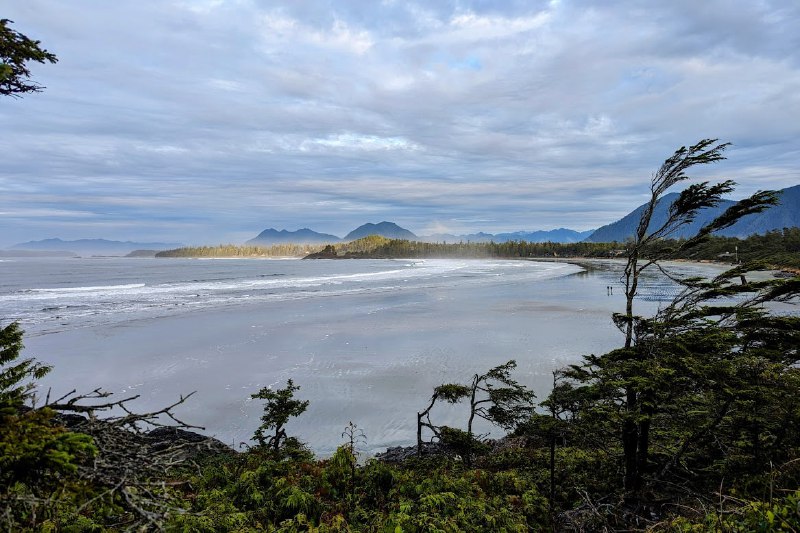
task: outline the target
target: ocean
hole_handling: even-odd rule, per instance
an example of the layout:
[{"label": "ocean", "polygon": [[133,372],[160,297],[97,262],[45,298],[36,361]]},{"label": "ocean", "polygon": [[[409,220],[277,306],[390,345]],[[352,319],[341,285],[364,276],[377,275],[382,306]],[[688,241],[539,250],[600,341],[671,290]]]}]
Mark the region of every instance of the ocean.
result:
[{"label": "ocean", "polygon": [[[24,354],[55,367],[39,384],[39,396],[57,397],[73,389],[84,392],[100,387],[119,397],[141,395],[130,407],[141,412],[162,408],[194,390],[196,394],[176,410],[187,423],[205,427],[205,432],[235,447],[249,442],[258,424],[262,405],[248,397],[264,386],[283,387],[290,378],[301,387],[296,396],[311,401],[307,412],[290,423],[286,431],[304,441],[318,454],[328,455],[343,441],[342,432],[350,420],[366,433],[365,453],[372,454],[391,446],[414,444],[417,412],[425,407],[436,384],[469,381],[473,375],[514,358],[518,364],[514,377],[544,399],[552,385],[552,371],[591,353],[603,353],[621,344],[622,336],[611,321],[611,314],[625,309],[620,262],[610,261],[582,265],[521,260],[314,260],[102,258],[6,258],[0,261],[0,325],[18,320],[26,332]],[[656,273],[646,277],[637,306],[637,311],[650,314],[676,294],[678,286]],[[464,405],[435,410],[435,422],[464,428],[468,414]],[[708,275],[720,271],[715,265],[673,265],[681,274]],[[485,425],[479,430],[488,434],[493,430]]]}]

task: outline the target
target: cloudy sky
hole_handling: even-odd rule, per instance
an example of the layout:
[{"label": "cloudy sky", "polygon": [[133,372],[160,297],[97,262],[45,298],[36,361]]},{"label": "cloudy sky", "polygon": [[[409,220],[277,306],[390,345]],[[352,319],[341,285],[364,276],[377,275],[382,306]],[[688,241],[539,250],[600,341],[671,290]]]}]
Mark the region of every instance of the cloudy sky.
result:
[{"label": "cloudy sky", "polygon": [[563,227],[585,230],[613,221],[644,201],[650,173],[678,147],[710,136],[734,143],[725,162],[695,172],[698,179],[734,178],[739,184],[737,195],[800,184],[800,4],[796,0],[556,1],[449,1],[71,0],[7,0],[0,6],[0,16],[59,57],[58,65],[35,65],[34,79],[46,87],[43,93],[0,100],[0,247],[48,237],[203,243],[240,242],[268,227],[293,230],[303,227],[341,235],[365,222],[393,221],[417,233],[530,230]]}]

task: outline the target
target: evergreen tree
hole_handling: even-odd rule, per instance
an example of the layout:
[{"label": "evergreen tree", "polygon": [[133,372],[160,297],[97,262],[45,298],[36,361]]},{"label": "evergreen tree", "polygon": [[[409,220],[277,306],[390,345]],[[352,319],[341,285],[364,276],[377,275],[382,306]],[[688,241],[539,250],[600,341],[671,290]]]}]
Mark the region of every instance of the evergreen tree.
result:
[{"label": "evergreen tree", "polygon": [[31,74],[27,64],[32,61],[42,63],[48,62],[53,63],[58,62],[55,55],[40,47],[40,41],[33,40],[9,27],[11,21],[7,19],[0,19],[0,95],[16,97],[26,93],[41,91],[43,87],[34,82],[30,81]]},{"label": "evergreen tree", "polygon": [[[511,360],[503,364],[493,368],[483,374],[475,374],[469,385],[455,384],[444,384],[435,388],[429,404],[426,409],[417,414],[417,442],[418,452],[422,452],[422,429],[427,428],[433,431],[434,435],[444,443],[456,448],[462,453],[465,462],[470,465],[474,448],[480,444],[473,431],[475,419],[479,418],[505,429],[511,429],[530,417],[533,407],[532,402],[535,397],[534,393],[511,378],[511,373],[516,367],[516,362]],[[430,412],[436,402],[441,399],[453,405],[463,400],[469,400],[469,415],[466,432],[453,428],[433,425],[430,421]]]},{"label": "evergreen tree", "polygon": [[[765,303],[798,295],[798,280],[775,280],[743,284],[744,273],[761,267],[747,264],[710,281],[674,278],[658,262],[693,249],[706,242],[713,231],[729,226],[745,215],[765,209],[776,202],[773,192],[761,192],[735,205],[689,240],[665,242],[676,231],[693,220],[698,210],[715,204],[734,186],[730,180],[714,186],[703,183],[689,186],[672,206],[666,221],[655,227],[650,222],[655,205],[670,187],[688,178],[685,171],[695,165],[719,161],[726,146],[711,139],[678,151],[662,165],[651,181],[651,200],[645,207],[634,240],[628,244],[624,275],[626,310],[613,318],[626,337],[623,346],[606,354],[585,356],[584,363],[568,369],[565,374],[576,386],[559,387],[559,395],[550,397],[564,411],[572,410],[573,429],[582,432],[582,442],[600,441],[605,450],[613,451],[617,440],[626,499],[636,507],[653,500],[652,490],[678,487],[691,493],[719,482],[722,474],[763,472],[766,464],[788,459],[800,413],[787,402],[797,390],[798,342],[798,317],[774,316],[761,309]],[[654,267],[685,287],[683,294],[652,318],[638,316],[633,308],[643,270]]]},{"label": "evergreen tree", "polygon": [[32,357],[18,361],[23,345],[22,341],[23,333],[18,324],[14,322],[0,329],[0,414],[15,414],[31,395],[34,387],[34,380],[42,378],[51,371],[51,367],[37,362]]},{"label": "evergreen tree", "polygon": [[[307,408],[310,402],[294,399],[294,393],[301,388],[294,385],[290,378],[285,388],[276,390],[264,387],[250,398],[266,400],[260,426],[256,429],[253,438],[261,448],[271,448],[275,453],[279,452],[282,441],[286,439],[286,433],[284,427],[290,418],[300,416]],[[271,429],[272,435],[266,435]]]},{"label": "evergreen tree", "polygon": [[11,531],[35,525],[37,520],[52,512],[56,502],[71,499],[75,494],[65,490],[65,484],[80,484],[75,474],[80,459],[93,455],[96,451],[90,436],[69,432],[54,419],[54,412],[48,408],[32,409],[24,404],[31,399],[36,380],[42,378],[51,368],[30,358],[18,361],[22,348],[22,331],[16,322],[0,329],[0,508],[5,510],[0,515],[0,528]]}]

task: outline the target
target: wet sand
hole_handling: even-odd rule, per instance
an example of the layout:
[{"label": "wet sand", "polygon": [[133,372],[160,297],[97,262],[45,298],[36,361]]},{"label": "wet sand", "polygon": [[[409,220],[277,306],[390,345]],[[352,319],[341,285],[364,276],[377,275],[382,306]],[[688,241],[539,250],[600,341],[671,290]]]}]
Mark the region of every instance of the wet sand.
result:
[{"label": "wet sand", "polygon": [[[553,370],[579,361],[581,354],[605,352],[621,343],[621,333],[612,325],[611,314],[625,307],[618,266],[605,264],[574,275],[528,283],[487,282],[481,285],[415,288],[399,292],[346,295],[238,306],[100,327],[77,329],[27,338],[27,352],[56,368],[42,383],[56,394],[75,388],[86,392],[100,386],[117,394],[142,394],[134,406],[139,410],[156,409],[174,401],[181,394],[198,391],[178,412],[188,422],[206,427],[207,433],[233,445],[248,441],[259,422],[262,405],[247,398],[266,385],[281,387],[291,377],[301,388],[297,396],[311,401],[308,411],[289,425],[288,432],[307,442],[317,454],[329,454],[342,442],[341,433],[350,420],[366,432],[369,453],[415,442],[415,413],[425,406],[434,386],[446,382],[466,382],[475,374],[514,358],[519,364],[515,377],[544,399],[551,388]],[[435,422],[464,427],[467,418],[464,405],[433,413]],[[658,302],[642,301],[639,309],[656,310]],[[614,296],[608,295],[607,286],[615,285]]]}]

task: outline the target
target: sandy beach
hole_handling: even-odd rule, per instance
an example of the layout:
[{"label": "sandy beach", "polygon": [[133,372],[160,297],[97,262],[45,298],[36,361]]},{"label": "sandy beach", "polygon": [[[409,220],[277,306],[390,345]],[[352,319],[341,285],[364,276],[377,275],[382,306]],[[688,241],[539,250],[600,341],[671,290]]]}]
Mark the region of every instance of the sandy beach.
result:
[{"label": "sandy beach", "polygon": [[[142,394],[135,406],[144,411],[172,403],[181,394],[198,391],[179,411],[186,421],[207,428],[207,432],[234,446],[250,440],[262,408],[248,397],[263,386],[283,386],[289,377],[302,387],[297,396],[311,401],[308,412],[290,424],[289,431],[308,443],[318,454],[330,454],[341,441],[340,434],[350,420],[366,431],[369,452],[414,442],[415,416],[438,383],[468,381],[472,375],[514,358],[518,363],[516,377],[544,399],[550,390],[553,370],[578,361],[583,354],[604,352],[618,345],[622,336],[612,324],[611,314],[622,309],[624,301],[619,262],[604,261],[586,270],[567,265],[566,274],[538,279],[518,276],[520,262],[501,263],[484,272],[479,270],[480,262],[467,263],[473,275],[459,269],[439,277],[427,277],[388,289],[351,292],[341,286],[331,294],[274,301],[241,301],[220,307],[183,310],[155,318],[141,318],[28,336],[26,353],[56,367],[41,384],[57,394],[76,388],[84,392],[100,386],[119,395]],[[654,311],[674,288],[655,278],[644,289],[640,309]],[[434,413],[440,422],[462,427],[466,420],[463,406]],[[361,261],[329,262],[339,269],[365,268]],[[716,272],[714,267],[682,265],[688,271]],[[219,269],[237,268],[240,263],[224,261]],[[606,289],[614,285],[613,297]]]}]

